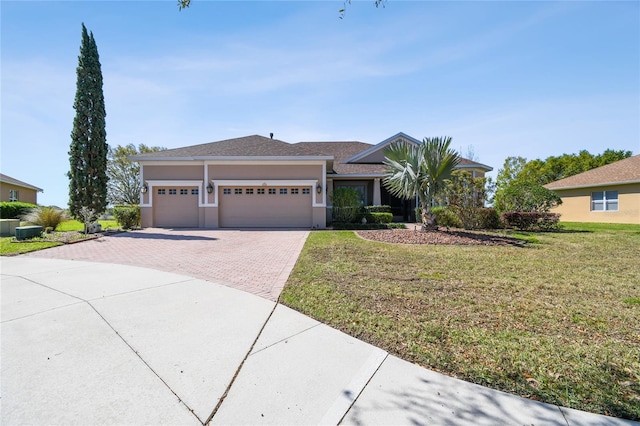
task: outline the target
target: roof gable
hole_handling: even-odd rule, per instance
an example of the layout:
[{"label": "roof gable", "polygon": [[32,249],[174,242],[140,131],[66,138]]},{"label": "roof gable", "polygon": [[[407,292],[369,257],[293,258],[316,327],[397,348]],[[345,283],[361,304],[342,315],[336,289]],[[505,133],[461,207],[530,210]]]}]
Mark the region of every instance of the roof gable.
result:
[{"label": "roof gable", "polygon": [[594,186],[601,186],[613,184],[640,183],[640,155],[636,155],[631,157],[578,174],[544,185],[549,189],[561,189],[578,188]]},{"label": "roof gable", "polygon": [[402,132],[400,132],[395,135],[390,137],[375,145],[345,160],[345,163],[382,163],[384,156],[384,149],[391,144],[404,141],[413,144],[419,144],[420,141]]}]

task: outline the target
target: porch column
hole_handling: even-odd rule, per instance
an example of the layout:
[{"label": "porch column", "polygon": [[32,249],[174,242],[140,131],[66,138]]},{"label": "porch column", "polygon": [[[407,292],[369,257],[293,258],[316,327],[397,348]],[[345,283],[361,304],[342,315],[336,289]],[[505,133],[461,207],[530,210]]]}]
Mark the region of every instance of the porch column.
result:
[{"label": "porch column", "polygon": [[376,178],[374,179],[373,198],[373,205],[381,205],[381,193],[380,178]]}]

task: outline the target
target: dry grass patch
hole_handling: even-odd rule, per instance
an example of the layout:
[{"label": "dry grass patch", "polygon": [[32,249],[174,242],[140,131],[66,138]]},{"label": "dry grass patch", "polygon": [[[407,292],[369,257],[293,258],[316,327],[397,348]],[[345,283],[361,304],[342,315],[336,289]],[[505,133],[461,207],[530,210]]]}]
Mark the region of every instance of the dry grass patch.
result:
[{"label": "dry grass patch", "polygon": [[480,246],[398,245],[363,240],[350,232],[315,232],[311,234],[281,297],[284,304],[412,362],[466,380],[534,399],[597,413],[638,420],[640,413],[640,305],[634,302],[640,294],[640,226],[622,229],[597,228],[584,232],[571,227],[563,233],[518,234],[531,242],[524,246]]}]

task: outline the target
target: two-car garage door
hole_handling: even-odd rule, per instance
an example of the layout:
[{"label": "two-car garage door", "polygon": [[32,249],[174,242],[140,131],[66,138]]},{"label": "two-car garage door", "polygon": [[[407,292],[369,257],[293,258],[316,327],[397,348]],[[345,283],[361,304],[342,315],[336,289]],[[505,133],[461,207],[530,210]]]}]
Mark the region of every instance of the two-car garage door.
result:
[{"label": "two-car garage door", "polygon": [[[308,228],[312,226],[312,195],[311,187],[287,186],[252,187],[222,186],[218,188],[218,221],[220,227],[235,228],[262,228],[267,227],[290,228]],[[164,186],[153,188],[153,223],[155,227],[176,228],[199,228],[199,189],[195,186]]]},{"label": "two-car garage door", "polygon": [[312,196],[310,187],[282,186],[243,187],[223,186],[218,188],[219,223],[220,227],[312,227]]}]

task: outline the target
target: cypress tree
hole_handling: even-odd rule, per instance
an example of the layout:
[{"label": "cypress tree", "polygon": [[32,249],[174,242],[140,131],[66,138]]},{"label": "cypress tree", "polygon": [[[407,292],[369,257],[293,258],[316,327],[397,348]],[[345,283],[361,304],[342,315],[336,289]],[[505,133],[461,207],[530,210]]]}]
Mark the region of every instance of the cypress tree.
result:
[{"label": "cypress tree", "polygon": [[107,163],[108,147],[106,140],[105,118],[106,114],[103,93],[103,81],[97,46],[92,32],[88,34],[86,27],[82,23],[82,38],[78,60],[76,93],[73,107],[76,111],[71,134],[71,142],[69,154],[70,160],[70,170],[67,174],[70,180],[69,191],[69,206],[72,217],[81,218],[80,210],[84,208],[92,210],[96,216],[105,211],[107,204]]}]

